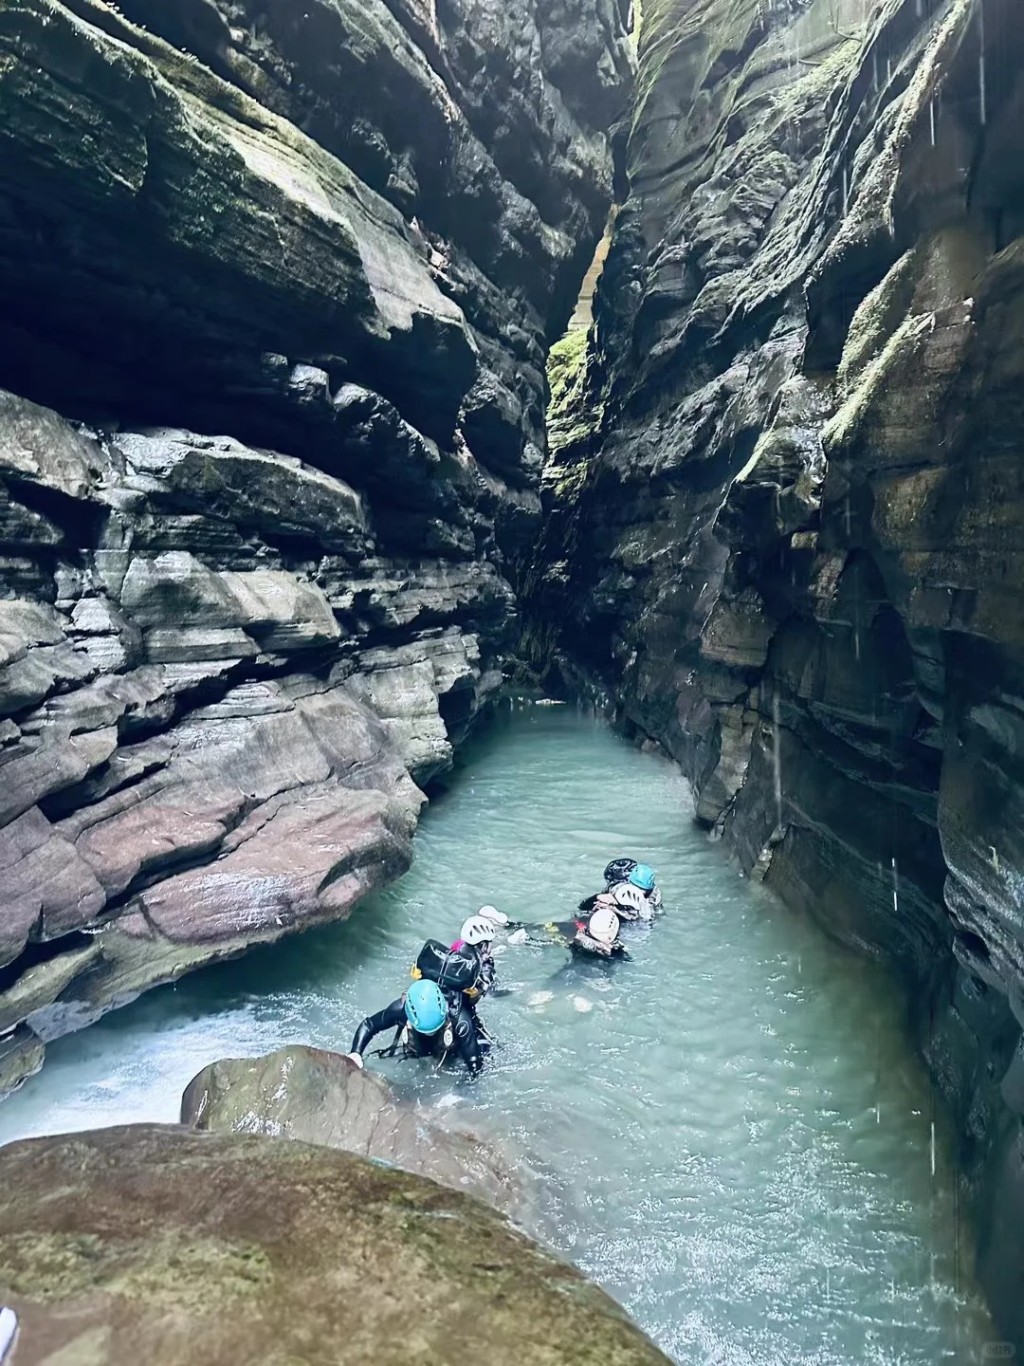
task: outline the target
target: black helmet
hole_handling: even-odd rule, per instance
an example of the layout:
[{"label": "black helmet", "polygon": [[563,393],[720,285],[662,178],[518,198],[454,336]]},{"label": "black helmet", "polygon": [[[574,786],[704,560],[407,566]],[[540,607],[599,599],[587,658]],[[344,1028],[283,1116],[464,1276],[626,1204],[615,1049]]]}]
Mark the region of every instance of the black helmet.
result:
[{"label": "black helmet", "polygon": [[630,858],[619,858],[610,862],[604,870],[604,876],[606,883],[610,886],[628,880],[630,875],[637,866],[637,861]]}]

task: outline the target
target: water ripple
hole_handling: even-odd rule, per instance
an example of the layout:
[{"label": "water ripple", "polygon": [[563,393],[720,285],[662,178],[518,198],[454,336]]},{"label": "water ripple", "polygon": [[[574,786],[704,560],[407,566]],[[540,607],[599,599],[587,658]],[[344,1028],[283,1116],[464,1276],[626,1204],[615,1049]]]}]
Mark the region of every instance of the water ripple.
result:
[{"label": "water ripple", "polygon": [[903,1034],[899,996],[879,968],[851,957],[738,876],[721,850],[692,826],[690,794],[671,764],[636,751],[571,708],[531,707],[505,713],[471,749],[422,824],[415,867],[400,884],[361,907],[349,923],[308,934],[162,990],[51,1049],[45,1070],[0,1110],[0,1142],[24,1134],[143,1119],[174,1120],[183,1084],[213,1057],[259,1053],[294,1040],[345,1049],[356,1020],[395,995],[424,936],[453,937],[462,919],[484,900],[529,921],[567,915],[613,855],[636,851],[656,866],[667,896],[667,913],[653,928],[629,929],[633,961],[606,972],[566,966],[561,952],[508,948],[499,967],[513,994],[486,1004],[484,1016],[501,1043],[493,1068],[476,1086],[409,1064],[389,1064],[396,1085],[454,1108],[463,1120],[509,1141],[545,1188],[538,1231],[606,1286],[677,1361],[705,1366],[832,1366],[981,1360],[983,1343],[994,1335],[969,1276],[969,1239],[958,1225],[955,1185],[940,1124],[935,1175],[930,1165],[932,1098]]}]

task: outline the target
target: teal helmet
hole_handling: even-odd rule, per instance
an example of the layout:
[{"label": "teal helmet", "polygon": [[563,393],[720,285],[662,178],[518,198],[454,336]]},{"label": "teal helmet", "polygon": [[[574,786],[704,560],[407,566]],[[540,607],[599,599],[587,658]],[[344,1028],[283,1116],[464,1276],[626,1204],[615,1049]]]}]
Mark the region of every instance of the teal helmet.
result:
[{"label": "teal helmet", "polygon": [[407,991],[405,1001],[405,1012],[410,1024],[417,1032],[429,1035],[437,1033],[443,1026],[447,1017],[447,1005],[444,997],[436,983],[425,979],[414,981]]},{"label": "teal helmet", "polygon": [[628,881],[646,893],[653,891],[656,885],[656,880],[654,872],[647,864],[637,864],[629,874]]}]

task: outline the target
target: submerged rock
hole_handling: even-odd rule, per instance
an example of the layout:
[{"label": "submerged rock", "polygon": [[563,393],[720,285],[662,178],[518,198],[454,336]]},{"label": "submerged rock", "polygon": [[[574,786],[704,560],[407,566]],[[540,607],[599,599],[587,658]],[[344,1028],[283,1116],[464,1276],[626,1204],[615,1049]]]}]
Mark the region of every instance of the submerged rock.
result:
[{"label": "submerged rock", "polygon": [[469,1133],[453,1129],[450,1114],[443,1118],[431,1108],[397,1099],[385,1079],[357,1067],[340,1054],[305,1046],[289,1046],[260,1058],[220,1060],[207,1066],[191,1081],[182,1096],[181,1121],[203,1131],[261,1134],[325,1145],[383,1161],[473,1195],[504,1211],[519,1211],[523,1205],[524,1189],[514,1158]]},{"label": "submerged rock", "polygon": [[22,1318],[18,1366],[61,1360],[95,1363],[145,1361],[157,1366],[184,1366],[200,1357],[215,1366],[262,1361],[344,1362],[353,1366],[404,1366],[412,1359],[453,1366],[472,1355],[495,1366],[650,1366],[667,1361],[602,1291],[477,1202],[431,1181],[326,1148],[254,1136],[198,1134],[177,1127],[141,1125],[15,1143],[0,1150],[0,1295]]}]

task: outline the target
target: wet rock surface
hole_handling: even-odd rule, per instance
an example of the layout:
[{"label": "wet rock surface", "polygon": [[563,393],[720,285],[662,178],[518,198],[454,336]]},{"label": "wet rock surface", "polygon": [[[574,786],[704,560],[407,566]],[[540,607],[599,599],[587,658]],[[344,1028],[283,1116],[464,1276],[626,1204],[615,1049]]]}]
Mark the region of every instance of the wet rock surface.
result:
[{"label": "wet rock surface", "polygon": [[382,1366],[407,1362],[412,1352],[436,1363],[462,1362],[468,1341],[495,1366],[529,1361],[552,1366],[637,1366],[667,1361],[606,1295],[477,1201],[419,1177],[326,1148],[257,1136],[200,1134],[172,1126],[138,1125],[12,1144],[0,1152],[0,1295],[22,1318],[18,1360],[29,1365],[55,1359],[96,1362],[145,1360],[163,1366],[195,1361],[198,1341],[208,1362],[296,1360]]},{"label": "wet rock surface", "polygon": [[982,1269],[1008,1337],[1024,1345],[1020,1273],[1024,1188],[1019,1042],[1024,1015],[1024,852],[1021,841],[1024,670],[1018,602],[1024,581],[1024,494],[1020,482],[1021,263],[1024,202],[1020,140],[1024,32],[1016,5],[996,0],[928,0],[866,8],[856,3],[734,5],[657,0],[644,6],[637,115],[629,148],[630,188],[597,293],[591,346],[557,418],[562,441],[546,474],[548,511],[526,642],[538,656],[562,649],[564,671],[613,704],[624,721],[678,757],[696,785],[699,819],[725,835],[747,868],[850,944],[897,964],[911,984],[923,1049],[960,1122],[963,1168],[980,1215]]},{"label": "wet rock surface", "polygon": [[362,893],[405,870],[422,794],[500,681],[520,559],[538,521],[547,338],[562,327],[611,202],[614,128],[628,104],[632,64],[617,0],[428,6],[337,1],[247,7],[233,0],[132,1],[118,10],[97,0],[13,0],[0,15],[0,694],[0,870],[0,1033],[9,1034],[0,1090],[39,1064],[39,1043],[197,965],[346,912]]},{"label": "wet rock surface", "polygon": [[202,1070],[189,1084],[182,1096],[181,1122],[204,1132],[261,1134],[338,1148],[399,1167],[475,1196],[495,1208],[522,1216],[525,1191],[511,1151],[503,1152],[477,1136],[455,1128],[450,1118],[424,1105],[401,1100],[382,1077],[357,1067],[341,1054],[295,1044],[259,1058],[218,1060]]}]

